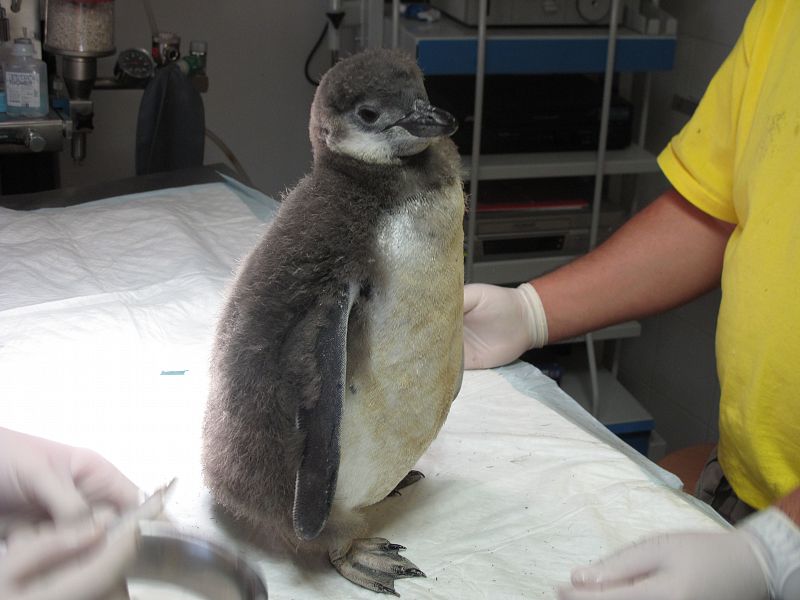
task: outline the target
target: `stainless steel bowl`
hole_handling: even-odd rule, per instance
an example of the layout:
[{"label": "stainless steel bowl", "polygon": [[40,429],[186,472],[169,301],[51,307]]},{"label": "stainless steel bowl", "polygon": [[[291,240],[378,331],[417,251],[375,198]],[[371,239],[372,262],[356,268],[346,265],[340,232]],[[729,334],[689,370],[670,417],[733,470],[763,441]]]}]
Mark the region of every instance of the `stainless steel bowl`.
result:
[{"label": "stainless steel bowl", "polygon": [[185,589],[210,600],[267,600],[267,585],[256,568],[237,550],[229,545],[186,534],[168,523],[153,521],[144,521],[140,523],[141,538],[137,560],[126,576],[131,584],[137,580],[161,582]]}]

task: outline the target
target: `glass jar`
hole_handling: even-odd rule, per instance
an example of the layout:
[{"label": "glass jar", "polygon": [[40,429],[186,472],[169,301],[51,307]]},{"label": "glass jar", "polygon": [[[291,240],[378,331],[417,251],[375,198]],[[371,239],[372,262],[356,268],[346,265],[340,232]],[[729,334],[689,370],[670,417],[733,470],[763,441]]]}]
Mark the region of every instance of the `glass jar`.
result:
[{"label": "glass jar", "polygon": [[115,52],[114,41],[114,0],[47,0],[45,23],[45,48],[52,53],[69,56],[90,57],[108,56]]}]

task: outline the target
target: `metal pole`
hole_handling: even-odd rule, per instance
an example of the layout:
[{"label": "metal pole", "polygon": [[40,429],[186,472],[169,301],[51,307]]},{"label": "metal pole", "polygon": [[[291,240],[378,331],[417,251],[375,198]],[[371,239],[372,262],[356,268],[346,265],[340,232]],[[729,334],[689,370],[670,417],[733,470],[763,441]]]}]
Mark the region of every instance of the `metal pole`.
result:
[{"label": "metal pole", "polygon": [[393,0],[392,5],[392,48],[397,48],[399,43],[399,26],[400,8],[400,4],[399,0]]},{"label": "metal pole", "polygon": [[[592,205],[592,216],[590,230],[589,251],[593,250],[597,243],[605,164],[612,86],[613,81],[618,24],[619,0],[612,0],[603,93],[594,190]],[[593,335],[589,332],[585,337],[591,387],[591,411],[594,416],[598,416],[600,400],[599,384]]]},{"label": "metal pole", "polygon": [[647,123],[649,118],[650,98],[650,94],[652,82],[652,73],[648,71],[644,76],[644,88],[642,94],[640,113],[638,139],[638,144],[640,148],[644,149],[646,138]]},{"label": "metal pole", "polygon": [[473,278],[474,253],[479,181],[480,152],[485,71],[488,0],[480,0],[475,81],[475,96],[471,164],[469,179],[470,186],[469,209],[467,221],[467,255],[465,269],[465,282],[471,282]]},{"label": "metal pole", "polygon": [[[329,20],[328,39],[329,49],[331,61],[331,66],[335,65],[338,61],[340,56],[340,32],[339,28],[340,22],[332,20]],[[331,0],[330,11],[329,15],[334,15],[341,12],[341,0]]]},{"label": "metal pole", "polygon": [[[645,146],[650,104],[650,96],[652,84],[652,75],[649,71],[644,74],[644,80],[643,89],[641,93],[642,105],[640,110],[638,140],[638,145],[643,151]],[[630,216],[638,212],[639,196],[638,186],[634,186],[634,191],[628,215]]]},{"label": "metal pole", "polygon": [[587,352],[587,359],[589,370],[591,393],[591,404],[590,408],[592,416],[599,417],[599,412],[600,398],[598,373],[593,335],[589,332],[585,337],[586,348]]},{"label": "metal pole", "polygon": [[614,72],[615,54],[618,28],[617,24],[619,8],[619,0],[612,0],[606,62],[603,94],[601,110],[600,125],[593,200],[589,247],[590,252],[596,245],[598,234],[605,162],[612,87]]}]

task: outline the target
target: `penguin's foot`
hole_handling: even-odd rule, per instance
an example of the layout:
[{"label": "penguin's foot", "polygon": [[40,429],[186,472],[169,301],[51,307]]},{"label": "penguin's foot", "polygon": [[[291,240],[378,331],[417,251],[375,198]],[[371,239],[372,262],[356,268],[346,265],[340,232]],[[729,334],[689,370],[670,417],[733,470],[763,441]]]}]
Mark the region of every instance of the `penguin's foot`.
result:
[{"label": "penguin's foot", "polygon": [[400,490],[413,484],[425,477],[423,473],[415,470],[411,470],[397,485],[388,495],[387,497],[399,496],[401,495]]},{"label": "penguin's foot", "polygon": [[365,538],[353,540],[348,548],[343,552],[338,549],[332,549],[329,554],[331,562],[340,574],[355,584],[376,592],[399,596],[394,587],[394,580],[411,577],[425,577],[425,574],[407,559],[399,554],[399,550],[406,550],[403,546],[391,543],[383,538]]}]

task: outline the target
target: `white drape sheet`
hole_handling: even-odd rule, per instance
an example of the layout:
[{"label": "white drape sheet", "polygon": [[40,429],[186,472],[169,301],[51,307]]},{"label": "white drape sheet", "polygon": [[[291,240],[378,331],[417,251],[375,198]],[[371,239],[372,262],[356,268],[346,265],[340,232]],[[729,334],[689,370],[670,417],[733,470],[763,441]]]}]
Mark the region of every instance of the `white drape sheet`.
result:
[{"label": "white drape sheet", "polygon": [[[276,203],[238,186],[219,183],[170,189],[56,209],[20,213],[0,208],[0,425],[100,451],[144,489],[152,489],[174,476],[180,478],[167,515],[186,532],[233,540],[262,566],[272,598],[376,598],[335,574],[324,557],[298,557],[216,511],[199,475],[199,435],[206,394],[208,353],[216,315],[239,258],[257,241]],[[417,466],[427,478],[368,510],[372,533],[408,547],[404,554],[428,574],[426,579],[399,580],[396,587],[403,598],[554,598],[554,587],[568,580],[570,568],[648,535],[678,528],[719,529],[720,523],[675,487],[678,481],[628,449],[535,368],[519,363],[497,370],[468,372],[444,429]]]}]

